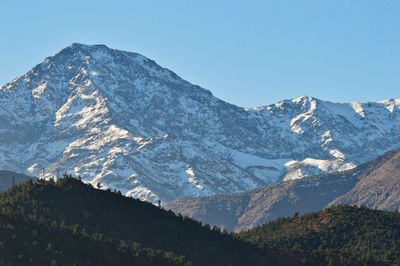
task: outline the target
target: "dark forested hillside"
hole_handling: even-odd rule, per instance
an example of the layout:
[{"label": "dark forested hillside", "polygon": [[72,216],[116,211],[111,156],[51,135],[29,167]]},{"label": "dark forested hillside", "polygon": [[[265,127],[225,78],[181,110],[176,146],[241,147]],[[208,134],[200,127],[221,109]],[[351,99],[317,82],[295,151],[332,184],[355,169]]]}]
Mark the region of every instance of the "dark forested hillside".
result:
[{"label": "dark forested hillside", "polygon": [[353,257],[360,257],[366,259],[373,257],[377,258],[383,261],[395,261],[400,264],[400,214],[397,212],[381,211],[370,209],[365,207],[347,206],[334,206],[321,211],[300,216],[296,213],[293,217],[281,218],[250,230],[235,234],[239,238],[248,241],[261,247],[265,246],[291,249],[335,251],[344,254],[353,254]]},{"label": "dark forested hillside", "polygon": [[80,264],[113,264],[110,260],[127,264],[143,264],[184,264],[190,262],[196,265],[251,265],[276,264],[280,261],[290,265],[298,265],[302,255],[297,252],[272,249],[260,249],[244,241],[234,239],[228,234],[195,221],[161,209],[149,203],[121,196],[119,192],[98,190],[74,178],[66,177],[55,182],[40,180],[36,183],[29,181],[0,194],[0,222],[1,228],[0,259],[7,263],[28,262],[32,259],[35,263],[44,264],[54,261],[68,264],[72,262]]},{"label": "dark forested hillside", "polygon": [[[384,259],[391,263],[396,256],[398,234],[397,214],[390,213],[380,216],[382,212],[371,211],[375,215],[371,222],[388,222],[386,227],[375,229],[374,225],[367,223],[358,234],[354,229],[359,220],[341,218],[347,227],[343,231],[352,230],[343,237],[340,231],[331,230],[328,225],[330,235],[324,231],[308,234],[311,229],[298,230],[291,227],[289,221],[308,218],[298,217],[290,219],[278,219],[272,227],[276,231],[260,228],[238,235],[232,235],[215,227],[211,228],[187,217],[177,216],[172,212],[136,199],[124,197],[118,192],[100,190],[71,177],[66,176],[56,182],[40,180],[35,183],[31,181],[14,186],[10,190],[0,193],[0,265],[24,265],[28,264],[43,265],[179,265],[321,265],[332,263],[339,265],[366,263],[370,265],[382,265]],[[363,257],[354,257],[346,248],[365,251],[364,243],[374,243],[386,248],[391,252],[382,253],[378,249]],[[352,243],[347,239],[364,233],[371,227],[372,236],[363,242],[357,238]],[[384,231],[389,240],[383,243],[381,235]],[[340,242],[335,247],[331,242],[331,238]],[[381,257],[381,261],[377,261],[375,256]],[[347,217],[342,214],[337,217]],[[271,227],[270,223],[264,228]]]},{"label": "dark forested hillside", "polygon": [[50,226],[42,221],[34,221],[17,216],[0,214],[0,265],[8,264],[14,265],[117,265],[193,265],[183,258],[183,256],[178,256],[171,252],[165,252],[158,250],[146,248],[137,243],[127,243],[121,240],[120,242],[105,238],[102,234],[94,234],[90,235],[86,230],[78,225],[68,226],[64,223],[58,224],[53,222]]}]

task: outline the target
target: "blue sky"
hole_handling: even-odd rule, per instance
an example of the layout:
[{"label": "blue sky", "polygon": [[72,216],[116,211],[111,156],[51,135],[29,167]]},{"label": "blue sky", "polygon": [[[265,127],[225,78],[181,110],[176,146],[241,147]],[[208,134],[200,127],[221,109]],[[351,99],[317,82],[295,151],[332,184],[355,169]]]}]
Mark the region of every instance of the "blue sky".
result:
[{"label": "blue sky", "polygon": [[5,83],[26,72],[46,57],[55,53],[71,43],[104,44],[112,48],[141,53],[175,72],[184,79],[210,90],[215,96],[239,106],[254,107],[306,95],[337,102],[379,100],[400,97],[400,1],[337,0],[333,1],[250,1],[164,1],[15,1],[3,0],[0,4],[1,15],[0,30],[0,85]]}]

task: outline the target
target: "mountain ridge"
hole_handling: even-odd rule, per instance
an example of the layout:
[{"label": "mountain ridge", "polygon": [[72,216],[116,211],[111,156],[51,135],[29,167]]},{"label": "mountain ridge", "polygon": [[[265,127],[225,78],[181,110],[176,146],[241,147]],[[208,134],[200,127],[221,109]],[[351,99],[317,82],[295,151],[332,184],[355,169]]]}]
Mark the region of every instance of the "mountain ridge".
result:
[{"label": "mountain ridge", "polygon": [[373,160],[360,165],[355,168],[343,172],[327,173],[322,175],[284,182],[238,194],[212,196],[208,197],[187,199],[178,199],[167,204],[166,208],[209,224],[222,227],[228,230],[241,231],[249,229],[277,218],[291,216],[297,212],[301,214],[319,211],[329,206],[347,204],[351,205],[366,206],[370,208],[386,210],[400,210],[400,200],[398,187],[400,186],[400,146],[396,150],[387,152]]},{"label": "mountain ridge", "polygon": [[179,198],[241,192],[286,180],[352,168],[381,154],[400,142],[400,100],[359,103],[337,104],[319,100],[311,97],[300,97],[257,108],[242,108],[215,98],[210,91],[191,84],[142,55],[111,49],[102,45],[84,45],[75,43],[46,59],[24,75],[0,87],[0,121],[4,127],[0,131],[0,168],[44,178],[56,177],[59,171],[84,176],[86,182],[101,183],[102,187],[120,190],[123,194],[154,202],[160,199],[163,203]]}]

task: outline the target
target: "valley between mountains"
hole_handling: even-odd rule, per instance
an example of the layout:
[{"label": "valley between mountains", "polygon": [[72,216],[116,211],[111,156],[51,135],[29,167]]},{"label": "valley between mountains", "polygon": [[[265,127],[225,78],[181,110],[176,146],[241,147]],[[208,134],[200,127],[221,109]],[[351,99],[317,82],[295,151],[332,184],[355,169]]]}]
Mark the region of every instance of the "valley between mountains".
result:
[{"label": "valley between mountains", "polygon": [[[242,108],[215,98],[210,91],[188,82],[140,54],[111,49],[103,45],[87,45],[75,43],[47,58],[24,75],[0,87],[0,169],[16,172],[41,178],[56,178],[61,172],[83,177],[83,181],[104,189],[119,190],[125,195],[152,202],[160,200],[163,204],[182,198],[238,193],[275,184],[270,189],[309,181],[295,181],[310,176],[352,169],[400,145],[400,98],[374,102],[334,103],[304,96],[257,108]],[[348,198],[361,199],[360,193],[351,190],[357,181],[350,178],[343,179],[339,173],[336,178],[330,177],[331,186],[337,186],[347,196],[336,200],[344,203]],[[328,199],[313,203],[324,205]],[[342,183],[350,182],[346,188]]]}]

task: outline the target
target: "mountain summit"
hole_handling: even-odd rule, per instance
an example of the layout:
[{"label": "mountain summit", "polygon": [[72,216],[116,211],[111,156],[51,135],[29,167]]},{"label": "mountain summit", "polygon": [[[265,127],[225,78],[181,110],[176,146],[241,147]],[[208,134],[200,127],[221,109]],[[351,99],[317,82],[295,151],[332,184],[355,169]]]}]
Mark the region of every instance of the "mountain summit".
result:
[{"label": "mountain summit", "polygon": [[102,187],[120,190],[123,194],[155,202],[159,199],[166,202],[179,198],[239,192],[286,180],[301,178],[308,175],[347,169],[374,158],[400,143],[400,99],[381,101],[337,104],[308,97],[301,97],[258,108],[241,108],[216,98],[207,90],[183,80],[170,70],[161,67],[153,61],[139,54],[111,49],[103,45],[86,45],[74,43],[35,67],[26,74],[0,87],[0,169],[9,170],[47,178],[66,172],[81,176],[88,182]]}]

